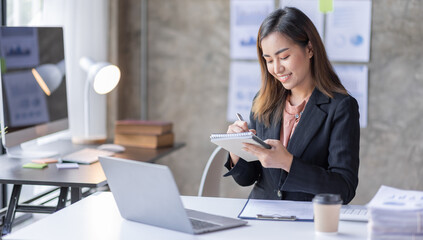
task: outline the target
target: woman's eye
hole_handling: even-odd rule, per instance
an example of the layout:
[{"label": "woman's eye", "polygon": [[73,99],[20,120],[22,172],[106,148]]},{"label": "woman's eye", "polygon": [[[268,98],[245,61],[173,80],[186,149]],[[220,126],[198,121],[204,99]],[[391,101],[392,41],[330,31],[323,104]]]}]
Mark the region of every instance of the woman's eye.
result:
[{"label": "woman's eye", "polygon": [[284,60],[288,59],[288,58],[290,55],[287,56],[280,59],[283,60]]},{"label": "woman's eye", "polygon": [[269,64],[270,64],[274,61],[266,61],[268,65]]}]

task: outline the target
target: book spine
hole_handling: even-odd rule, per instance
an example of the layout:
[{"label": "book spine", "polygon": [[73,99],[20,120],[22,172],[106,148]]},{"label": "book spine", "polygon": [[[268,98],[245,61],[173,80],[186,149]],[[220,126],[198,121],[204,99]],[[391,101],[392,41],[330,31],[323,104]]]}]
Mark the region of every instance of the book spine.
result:
[{"label": "book spine", "polygon": [[163,126],[157,125],[136,125],[120,124],[116,124],[115,127],[115,133],[117,134],[121,133],[128,134],[142,134],[157,135],[171,132],[172,130],[172,125],[161,125]]},{"label": "book spine", "polygon": [[168,146],[172,146],[174,142],[174,134],[172,133],[165,133],[167,134],[157,135],[150,135],[128,134],[115,134],[115,138],[114,142],[117,144],[121,144],[121,145],[138,147],[153,148],[163,147]]}]

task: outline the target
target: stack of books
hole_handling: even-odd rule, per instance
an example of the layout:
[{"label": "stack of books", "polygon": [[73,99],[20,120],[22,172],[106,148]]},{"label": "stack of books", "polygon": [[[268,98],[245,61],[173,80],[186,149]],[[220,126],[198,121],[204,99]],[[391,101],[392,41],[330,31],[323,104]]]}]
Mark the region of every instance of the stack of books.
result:
[{"label": "stack of books", "polygon": [[375,196],[367,206],[370,215],[369,218],[368,229],[369,239],[377,240],[382,239],[423,239],[423,192],[419,191],[402,190],[386,186],[382,186]]},{"label": "stack of books", "polygon": [[171,122],[157,121],[129,120],[118,120],[115,124],[115,136],[114,143],[126,146],[142,147],[147,148],[157,148],[161,147],[172,146],[174,142],[174,135],[172,129],[173,124]]}]

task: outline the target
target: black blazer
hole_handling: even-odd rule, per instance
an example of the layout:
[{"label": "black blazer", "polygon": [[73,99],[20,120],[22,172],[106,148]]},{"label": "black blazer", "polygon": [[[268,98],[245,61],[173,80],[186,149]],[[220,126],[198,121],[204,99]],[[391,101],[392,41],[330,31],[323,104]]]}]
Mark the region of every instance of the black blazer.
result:
[{"label": "black blazer", "polygon": [[[269,168],[262,167],[259,161],[248,162],[242,159],[230,170],[230,158],[225,165],[230,171],[224,176],[232,176],[239,185],[244,186],[255,184],[249,198],[262,199],[278,199],[304,201],[311,201],[314,195],[321,193],[333,193],[340,194],[345,204],[350,202],[353,198],[358,184],[359,154],[359,144],[360,134],[358,104],[352,96],[335,93],[333,98],[327,97],[316,88],[311,95],[298,124],[288,144],[287,149],[294,157],[289,173],[281,169]],[[250,114],[250,129],[255,129],[259,137],[263,139],[280,139],[281,122],[271,123],[271,127],[266,128],[263,123],[256,121]]]}]

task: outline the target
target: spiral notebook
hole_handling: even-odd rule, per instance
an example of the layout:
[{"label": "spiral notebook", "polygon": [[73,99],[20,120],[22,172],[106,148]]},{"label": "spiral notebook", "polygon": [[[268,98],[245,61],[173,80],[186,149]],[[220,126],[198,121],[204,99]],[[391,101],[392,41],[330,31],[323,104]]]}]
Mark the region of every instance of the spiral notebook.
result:
[{"label": "spiral notebook", "polygon": [[267,149],[272,147],[266,143],[258,137],[252,132],[244,132],[242,133],[216,134],[211,134],[210,138],[211,142],[221,147],[230,152],[231,152],[247,161],[253,161],[258,159],[257,157],[243,150],[243,143],[251,143]]}]

